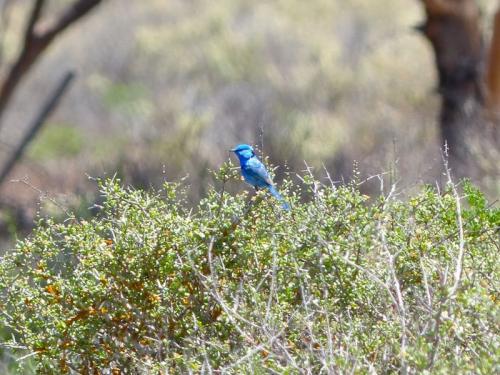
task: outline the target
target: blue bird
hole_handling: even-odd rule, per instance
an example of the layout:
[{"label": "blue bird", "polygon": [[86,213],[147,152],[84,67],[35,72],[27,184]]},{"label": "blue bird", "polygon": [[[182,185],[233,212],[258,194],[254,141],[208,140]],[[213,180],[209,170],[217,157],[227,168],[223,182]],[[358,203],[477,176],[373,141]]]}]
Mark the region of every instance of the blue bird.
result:
[{"label": "blue bird", "polygon": [[264,165],[256,156],[252,147],[246,144],[239,144],[234,149],[230,150],[238,156],[241,168],[241,172],[244,179],[247,183],[255,187],[256,191],[260,188],[267,188],[272,195],[282,203],[283,209],[287,210],[291,209],[289,205],[282,197],[276,189]]}]

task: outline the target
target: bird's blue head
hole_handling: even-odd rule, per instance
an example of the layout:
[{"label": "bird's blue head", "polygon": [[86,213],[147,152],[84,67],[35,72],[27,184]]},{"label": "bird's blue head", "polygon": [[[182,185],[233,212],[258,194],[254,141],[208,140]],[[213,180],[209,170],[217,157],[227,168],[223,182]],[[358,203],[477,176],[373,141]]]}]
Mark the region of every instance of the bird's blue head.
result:
[{"label": "bird's blue head", "polygon": [[239,144],[234,148],[230,150],[235,153],[241,161],[242,160],[247,160],[251,158],[255,155],[254,151],[252,147],[246,144]]}]

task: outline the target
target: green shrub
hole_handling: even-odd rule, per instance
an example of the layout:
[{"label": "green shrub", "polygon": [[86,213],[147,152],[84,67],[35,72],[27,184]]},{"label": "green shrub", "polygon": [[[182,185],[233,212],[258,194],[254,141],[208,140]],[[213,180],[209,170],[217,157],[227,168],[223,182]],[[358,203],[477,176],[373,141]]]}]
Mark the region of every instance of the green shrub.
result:
[{"label": "green shrub", "polygon": [[[60,224],[48,219],[40,220],[34,233],[0,260],[1,311],[4,324],[15,333],[5,347],[24,347],[23,355],[31,355],[41,373],[207,373],[216,369],[223,373],[330,373],[354,371],[359,373],[409,371],[493,373],[498,370],[498,263],[500,210],[490,206],[480,192],[465,182],[462,201],[451,184],[441,192],[427,186],[418,194],[402,201],[390,195],[370,201],[353,185],[337,187],[324,186],[308,175],[300,187],[287,181],[281,188],[293,207],[290,212],[283,211],[275,200],[262,192],[251,198],[245,193],[234,196],[224,192],[224,188],[212,189],[195,210],[188,209],[180,185],[166,183],[162,191],[151,193],[124,187],[116,180],[100,181],[103,202],[98,217],[85,221],[73,217]],[[217,173],[220,185],[237,184],[233,171],[227,165]]]}]

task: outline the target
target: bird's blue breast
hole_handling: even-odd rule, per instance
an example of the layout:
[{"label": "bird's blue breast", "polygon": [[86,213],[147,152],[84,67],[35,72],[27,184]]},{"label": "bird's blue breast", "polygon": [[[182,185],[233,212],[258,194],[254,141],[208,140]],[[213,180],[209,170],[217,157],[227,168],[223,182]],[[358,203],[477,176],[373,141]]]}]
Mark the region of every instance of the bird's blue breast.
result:
[{"label": "bird's blue breast", "polygon": [[250,158],[241,162],[241,166],[242,174],[246,182],[253,186],[260,187],[267,187],[273,185],[266,170],[264,165],[255,157]]}]

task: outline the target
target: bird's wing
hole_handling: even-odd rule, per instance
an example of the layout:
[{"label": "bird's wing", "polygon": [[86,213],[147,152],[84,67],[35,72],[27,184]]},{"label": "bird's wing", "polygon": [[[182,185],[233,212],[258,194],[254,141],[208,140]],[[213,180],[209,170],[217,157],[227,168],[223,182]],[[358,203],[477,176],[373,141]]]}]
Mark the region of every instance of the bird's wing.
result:
[{"label": "bird's wing", "polygon": [[262,180],[262,182],[268,185],[273,185],[273,183],[269,176],[269,175],[265,167],[261,161],[255,157],[251,157],[246,164],[245,169],[249,172],[253,174],[257,179]]}]

